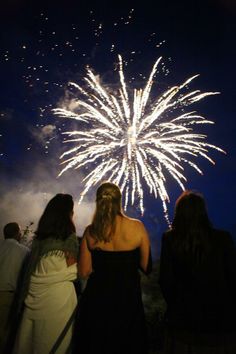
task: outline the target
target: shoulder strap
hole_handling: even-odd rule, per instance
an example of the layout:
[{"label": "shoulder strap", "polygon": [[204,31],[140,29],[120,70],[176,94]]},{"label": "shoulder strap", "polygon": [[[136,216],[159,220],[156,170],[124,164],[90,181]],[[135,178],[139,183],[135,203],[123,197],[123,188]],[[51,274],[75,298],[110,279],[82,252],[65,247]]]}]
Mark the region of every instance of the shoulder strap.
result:
[{"label": "shoulder strap", "polygon": [[74,310],[71,316],[67,322],[64,328],[57,339],[52,348],[49,354],[55,354],[60,345],[62,341],[66,335],[75,318],[78,306],[79,305],[77,305]]}]

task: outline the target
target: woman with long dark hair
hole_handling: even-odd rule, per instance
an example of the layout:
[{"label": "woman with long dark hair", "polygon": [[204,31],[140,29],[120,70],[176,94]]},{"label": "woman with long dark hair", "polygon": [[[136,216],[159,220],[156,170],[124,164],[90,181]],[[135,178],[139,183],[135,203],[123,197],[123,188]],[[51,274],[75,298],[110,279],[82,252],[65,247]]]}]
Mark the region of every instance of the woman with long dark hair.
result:
[{"label": "woman with long dark hair", "polygon": [[[77,304],[77,298],[73,282],[77,277],[77,265],[78,241],[75,232],[75,226],[73,220],[73,208],[74,204],[71,195],[65,194],[57,194],[48,203],[39,221],[35,237],[32,246],[32,250],[29,263],[20,295],[20,303],[24,302],[24,307],[22,319],[16,341],[14,353],[24,354],[41,353],[50,353],[74,311]],[[58,345],[57,353],[64,354],[68,352],[70,346],[72,333],[72,322],[68,329]]]},{"label": "woman with long dark hair", "polygon": [[141,294],[139,268],[145,273],[151,272],[150,244],[148,235],[142,222],[128,217],[123,213],[121,206],[121,192],[117,185],[106,181],[98,188],[96,196],[96,210],[92,223],[85,230],[80,249],[79,266],[79,273],[82,278],[88,278],[87,285],[81,297],[78,318],[78,327],[75,331],[75,353],[86,354],[144,354],[148,352],[147,338],[143,305]]},{"label": "woman with long dark hair", "polygon": [[167,304],[166,321],[167,328],[164,349],[164,354],[221,354],[226,353],[231,354],[236,353],[235,337],[236,333],[236,305],[235,301],[236,295],[236,253],[234,244],[228,232],[214,229],[209,220],[204,199],[200,194],[190,191],[184,191],[176,202],[174,218],[171,229],[163,234],[160,265],[160,285]]}]

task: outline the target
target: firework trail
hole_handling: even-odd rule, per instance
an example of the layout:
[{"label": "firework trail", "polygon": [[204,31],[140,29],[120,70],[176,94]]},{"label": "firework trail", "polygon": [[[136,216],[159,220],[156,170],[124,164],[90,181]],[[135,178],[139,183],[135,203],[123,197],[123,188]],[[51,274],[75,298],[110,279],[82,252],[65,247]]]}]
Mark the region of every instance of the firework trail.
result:
[{"label": "firework trail", "polygon": [[[191,159],[198,157],[202,157],[214,164],[213,160],[208,156],[209,149],[214,149],[224,153],[220,148],[206,142],[206,135],[199,134],[192,131],[197,124],[214,124],[194,111],[185,112],[184,108],[208,96],[218,94],[218,92],[201,92],[197,90],[191,92],[183,93],[188,86],[198,75],[191,77],[179,86],[172,87],[153,100],[149,99],[154,79],[161,57],[155,62],[149,77],[143,89],[134,89],[131,93],[127,87],[124,75],[122,58],[119,54],[119,78],[120,86],[118,92],[114,91],[100,83],[98,76],[88,67],[85,78],[86,88],[72,82],[68,83],[79,91],[78,99],[73,101],[73,109],[59,108],[53,110],[55,115],[79,121],[79,130],[64,132],[68,138],[64,141],[73,146],[61,156],[65,165],[59,175],[71,168],[89,170],[83,180],[84,188],[79,201],[80,202],[91,187],[104,179],[109,180],[119,185],[125,196],[125,209],[129,203],[133,204],[137,200],[142,214],[144,210],[144,195],[143,188],[145,183],[153,196],[161,199],[165,216],[168,222],[167,202],[169,198],[166,186],[166,175],[171,175],[183,190],[186,179],[184,175],[184,165],[189,165],[202,174],[201,168]],[[175,110],[181,111],[180,115],[173,114]],[[170,115],[175,117],[169,118]]]}]

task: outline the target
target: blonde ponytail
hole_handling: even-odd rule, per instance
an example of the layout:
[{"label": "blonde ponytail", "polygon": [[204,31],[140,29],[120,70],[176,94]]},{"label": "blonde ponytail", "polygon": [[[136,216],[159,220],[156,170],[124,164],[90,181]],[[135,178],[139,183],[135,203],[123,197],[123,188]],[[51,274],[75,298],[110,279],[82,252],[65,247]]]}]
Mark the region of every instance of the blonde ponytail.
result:
[{"label": "blonde ponytail", "polygon": [[105,182],[98,188],[96,198],[96,209],[94,217],[91,225],[90,232],[92,237],[97,241],[109,242],[114,234],[116,225],[116,215],[123,215],[121,208],[121,194],[120,190],[118,186],[110,182]]}]

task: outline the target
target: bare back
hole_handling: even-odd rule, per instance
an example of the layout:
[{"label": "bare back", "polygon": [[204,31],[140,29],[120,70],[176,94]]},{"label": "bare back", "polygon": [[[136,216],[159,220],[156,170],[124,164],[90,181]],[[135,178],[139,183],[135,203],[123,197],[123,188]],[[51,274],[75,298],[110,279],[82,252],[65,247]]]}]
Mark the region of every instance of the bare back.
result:
[{"label": "bare back", "polygon": [[89,228],[87,229],[86,236],[88,244],[90,249],[99,248],[105,250],[112,251],[116,251],[131,250],[136,248],[140,246],[141,242],[142,234],[142,228],[141,223],[139,220],[128,218],[127,216],[123,216],[117,215],[116,218],[116,225],[115,232],[110,241],[108,242],[101,241],[97,241],[91,236],[89,232]]},{"label": "bare back", "polygon": [[[109,242],[99,241],[95,240],[90,234],[88,226],[86,229],[83,238],[81,246],[80,259],[80,266],[81,276],[85,276],[93,270],[90,263],[91,259],[89,250],[98,249],[109,251],[126,251],[133,250],[139,247],[140,251],[140,267],[146,272],[150,251],[150,243],[147,231],[141,221],[124,216],[116,215],[116,223],[115,232]],[[85,272],[82,272],[84,268]]]}]

